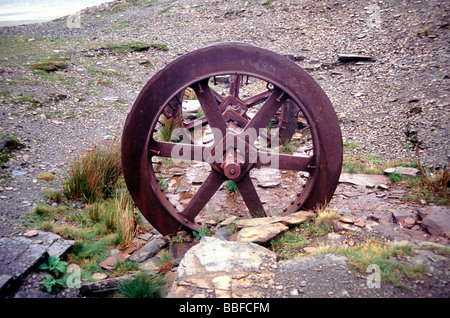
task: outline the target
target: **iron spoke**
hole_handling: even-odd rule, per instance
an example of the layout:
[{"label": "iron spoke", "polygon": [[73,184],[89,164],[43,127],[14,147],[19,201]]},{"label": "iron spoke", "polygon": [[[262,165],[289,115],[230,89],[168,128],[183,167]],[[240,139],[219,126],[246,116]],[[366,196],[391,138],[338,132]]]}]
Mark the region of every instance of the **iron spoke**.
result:
[{"label": "iron spoke", "polygon": [[205,149],[208,148],[204,146],[185,143],[178,143],[158,141],[151,141],[151,146],[149,150],[150,154],[168,158],[174,158],[204,162],[207,162],[207,158],[209,153],[210,152]]},{"label": "iron spoke", "polygon": [[258,151],[258,159],[253,168],[262,167],[268,167],[281,170],[285,170],[304,171],[309,172],[314,168],[314,157],[304,157],[282,154],[266,152],[262,151]]},{"label": "iron spoke", "polygon": [[262,103],[270,96],[272,92],[268,90],[267,91],[260,93],[254,96],[248,98],[242,101],[245,105],[249,108]]},{"label": "iron spoke", "polygon": [[211,172],[207,178],[202,184],[195,194],[191,199],[181,214],[183,216],[189,220],[193,221],[198,214],[209,201],[212,197],[217,191],[225,180],[225,177],[218,172],[212,168]]},{"label": "iron spoke", "polygon": [[239,99],[239,91],[242,81],[243,76],[241,75],[235,74],[232,82],[231,82],[229,91],[229,95],[233,96]]},{"label": "iron spoke", "polygon": [[205,116],[211,128],[217,128],[222,132],[222,136],[225,136],[227,126],[223,117],[215,96],[213,92],[208,83],[210,79],[205,79],[196,83],[191,86],[194,90],[201,105]]},{"label": "iron spoke", "polygon": [[[269,123],[272,118],[283,104],[288,96],[282,91],[278,88],[275,87],[271,95],[270,96],[261,108],[250,121],[246,126],[242,134],[244,134],[250,129],[254,129],[258,133],[260,128],[265,128]],[[255,141],[250,139],[249,144],[251,144]]]},{"label": "iron spoke", "polygon": [[252,216],[266,216],[266,214],[261,201],[252,181],[249,174],[246,174],[240,181],[236,183],[240,193],[249,211]]}]

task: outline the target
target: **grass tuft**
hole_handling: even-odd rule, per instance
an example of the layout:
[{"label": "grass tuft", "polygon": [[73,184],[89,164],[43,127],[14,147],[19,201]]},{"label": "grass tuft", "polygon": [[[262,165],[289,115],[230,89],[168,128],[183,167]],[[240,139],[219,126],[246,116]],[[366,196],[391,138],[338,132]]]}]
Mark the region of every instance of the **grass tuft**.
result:
[{"label": "grass tuft", "polygon": [[426,266],[421,263],[414,265],[406,265],[396,260],[397,256],[406,256],[414,253],[413,249],[409,244],[394,246],[386,245],[376,239],[372,239],[365,243],[355,247],[348,247],[348,246],[337,248],[336,252],[344,255],[353,262],[348,266],[354,270],[364,273],[370,265],[375,264],[380,267],[381,281],[392,283],[399,287],[405,287],[402,281],[405,278],[412,280],[419,279],[426,270]]},{"label": "grass tuft", "polygon": [[179,118],[170,118],[164,117],[159,133],[163,141],[171,142],[172,141],[179,141],[173,139],[177,137],[173,135],[176,129],[181,127],[181,119]]},{"label": "grass tuft", "polygon": [[34,70],[49,72],[53,72],[59,70],[67,68],[68,64],[67,62],[68,58],[60,57],[51,57],[42,61],[31,65],[31,68]]},{"label": "grass tuft", "polygon": [[77,158],[69,170],[67,179],[63,186],[64,195],[68,198],[75,199],[83,198],[87,203],[92,203],[97,200],[104,199],[111,197],[114,192],[117,182],[121,176],[122,172],[120,150],[120,144],[117,140],[113,140],[104,147],[94,146],[92,150],[88,152],[81,158]]},{"label": "grass tuft", "polygon": [[119,286],[119,289],[116,296],[127,298],[161,298],[163,289],[166,282],[164,275],[160,274],[150,274],[146,272],[139,272],[133,279],[122,282]]}]

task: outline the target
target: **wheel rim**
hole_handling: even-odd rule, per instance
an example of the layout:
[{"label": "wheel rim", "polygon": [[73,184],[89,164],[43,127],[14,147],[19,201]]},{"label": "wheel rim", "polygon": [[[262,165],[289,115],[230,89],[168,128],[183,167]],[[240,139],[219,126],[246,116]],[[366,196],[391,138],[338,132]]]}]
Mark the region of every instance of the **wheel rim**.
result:
[{"label": "wheel rim", "polygon": [[[196,231],[200,225],[195,221],[196,217],[219,189],[223,182],[230,179],[235,181],[246,206],[253,216],[260,215],[264,208],[256,189],[250,178],[251,171],[272,165],[278,159],[278,170],[302,171],[308,174],[307,181],[290,205],[284,208],[283,214],[289,214],[303,207],[310,208],[315,204],[323,204],[329,201],[337,183],[336,171],[324,165],[323,153],[342,159],[342,148],[325,146],[321,138],[324,125],[318,123],[318,119],[324,112],[335,121],[337,120],[328,98],[323,98],[313,106],[303,104],[294,88],[258,70],[253,66],[240,69],[232,63],[205,68],[192,76],[188,71],[181,75],[184,80],[167,83],[168,74],[186,63],[183,59],[179,62],[172,63],[150,80],[133,107],[125,125],[122,147],[122,156],[125,179],[135,202],[145,217],[163,234],[171,233],[183,227]],[[288,105],[295,105],[306,120],[312,141],[312,155],[305,157],[292,156],[280,153],[277,155],[257,149],[254,144],[256,139],[254,134],[250,134],[250,129],[263,130],[271,118],[275,116],[278,110],[286,111]],[[173,114],[181,115],[175,104],[181,105],[182,101],[180,97],[188,86],[193,89],[200,103],[206,120],[200,121],[215,130],[215,139],[209,146],[163,141],[154,136],[161,116],[171,118]],[[209,175],[182,210],[174,205],[160,186],[154,167],[153,159],[162,157],[177,158],[178,156],[208,163],[211,167]],[[278,56],[255,47],[236,43],[226,43],[212,48],[223,49],[227,52],[234,51],[234,45],[241,46],[246,53],[240,56],[248,60],[254,53],[262,51],[265,59],[280,65],[280,61],[274,61]],[[266,83],[267,90],[246,98],[241,98],[239,92],[240,84],[245,77]],[[228,96],[221,96],[211,89],[209,82],[223,76],[234,76],[234,80],[229,82]],[[165,99],[160,98],[157,104],[149,104],[145,97],[157,91],[157,82],[166,81]],[[131,123],[133,117],[146,111],[150,114],[144,129],[137,129]],[[244,107],[249,109],[257,105],[263,105],[250,119]],[[334,123],[332,132],[327,135],[339,135],[335,139],[340,140],[340,131]],[[282,60],[282,66],[290,70],[294,68],[297,73],[299,68]],[[305,73],[300,73],[309,86],[316,83]],[[193,53],[189,53],[187,61],[194,61],[202,57]],[[133,153],[128,145],[136,141],[135,149],[142,149]],[[262,156],[270,157],[269,163],[261,161]],[[183,123],[184,128],[195,127],[189,124]],[[286,124],[284,115],[279,126]],[[147,134],[144,139],[141,135],[146,128]],[[138,174],[140,181],[134,180]],[[185,129],[184,139],[188,137]],[[239,156],[245,158],[238,161]],[[342,164],[338,162],[333,166]]]}]

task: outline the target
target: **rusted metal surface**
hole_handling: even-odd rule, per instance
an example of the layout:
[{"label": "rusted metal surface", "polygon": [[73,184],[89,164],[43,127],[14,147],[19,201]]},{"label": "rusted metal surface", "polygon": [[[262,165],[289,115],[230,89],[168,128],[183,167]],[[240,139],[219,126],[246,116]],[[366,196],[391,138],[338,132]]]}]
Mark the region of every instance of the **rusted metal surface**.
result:
[{"label": "rusted metal surface", "polygon": [[[284,209],[283,214],[290,214],[302,208],[310,209],[319,204],[325,205],[330,201],[338,182],[342,164],[342,141],[339,123],[331,103],[323,91],[312,78],[292,61],[276,53],[243,43],[229,42],[209,46],[187,54],[169,64],[150,79],[137,98],[127,118],[122,137],[122,162],[125,180],[131,194],[140,211],[161,234],[174,234],[181,228],[196,230],[201,226],[194,219],[226,180],[234,180],[251,215],[265,215],[264,207],[250,177],[250,170],[265,167],[270,167],[285,170],[303,171],[308,174],[308,179],[288,208]],[[213,169],[183,210],[177,210],[160,187],[152,163],[154,157],[174,157],[174,155],[210,164]],[[197,124],[206,125],[213,129],[215,138],[212,145],[201,145],[185,140],[180,144],[174,142],[158,140],[155,133],[160,115],[164,114],[168,118],[180,118],[183,94],[187,87],[192,88],[201,106],[204,116],[197,120]],[[255,146],[255,140],[265,134],[266,128],[276,117],[281,143],[288,143],[298,127],[297,116],[302,116],[307,123],[312,145],[309,157],[301,157],[266,151]],[[267,84],[263,91],[249,97],[241,97],[241,90],[250,79],[255,78]],[[223,76],[230,80],[228,95],[224,96],[211,89],[210,83]],[[197,127],[192,123],[183,123],[183,128],[191,130]],[[258,110],[250,117],[249,110],[257,106]]]}]

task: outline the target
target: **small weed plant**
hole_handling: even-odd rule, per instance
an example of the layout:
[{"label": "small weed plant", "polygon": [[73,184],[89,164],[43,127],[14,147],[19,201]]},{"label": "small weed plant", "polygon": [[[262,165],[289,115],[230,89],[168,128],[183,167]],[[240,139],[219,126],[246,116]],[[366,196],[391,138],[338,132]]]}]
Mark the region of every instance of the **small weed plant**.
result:
[{"label": "small weed plant", "polygon": [[66,272],[67,266],[67,262],[63,261],[58,258],[53,256],[49,256],[48,260],[48,264],[44,263],[39,266],[39,269],[50,272],[56,277],[62,276]]},{"label": "small weed plant", "polygon": [[65,281],[62,276],[66,273],[67,267],[67,262],[61,260],[57,257],[49,256],[47,263],[42,263],[39,267],[40,270],[49,272],[52,275],[48,274],[46,275],[44,280],[40,282],[43,288],[49,293],[54,292],[58,292],[60,289],[65,287]]},{"label": "small weed plant", "polygon": [[193,233],[196,239],[199,240],[203,237],[209,236],[213,233],[205,226],[207,225],[204,225],[197,230],[199,231],[194,231]]},{"label": "small weed plant", "polygon": [[231,180],[227,180],[224,187],[227,193],[236,193],[238,192],[238,188],[235,182]]}]

